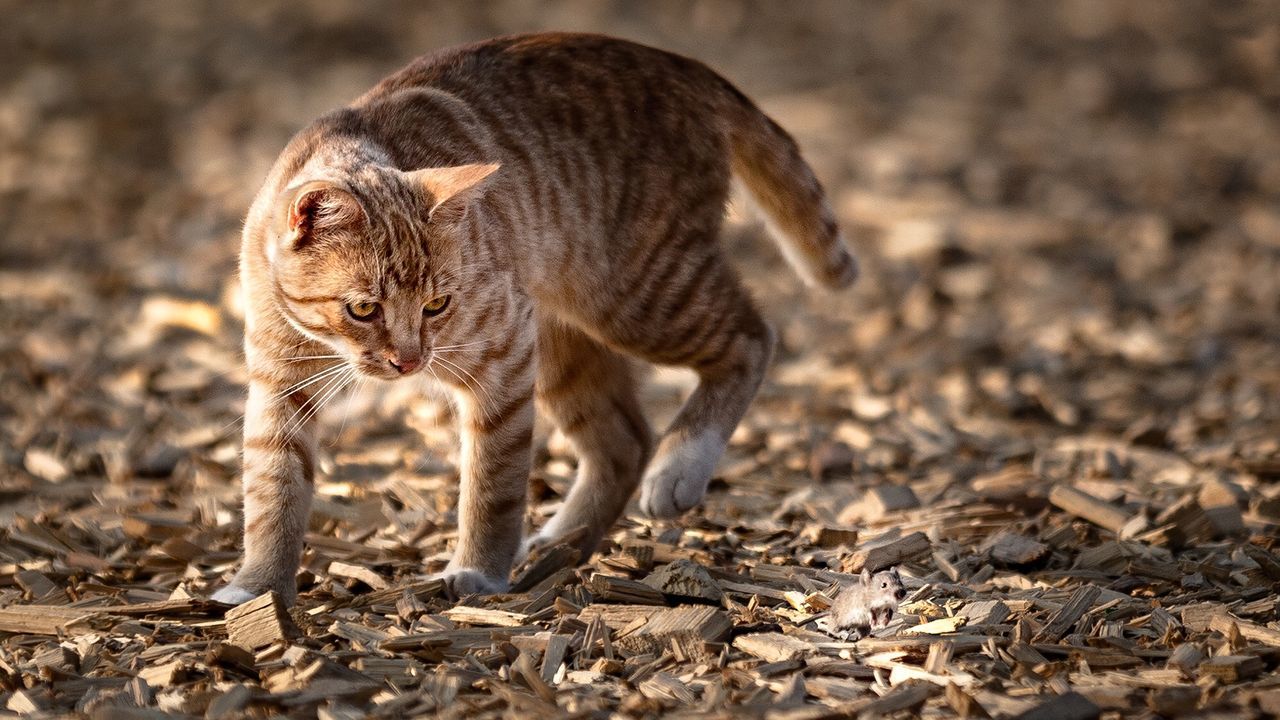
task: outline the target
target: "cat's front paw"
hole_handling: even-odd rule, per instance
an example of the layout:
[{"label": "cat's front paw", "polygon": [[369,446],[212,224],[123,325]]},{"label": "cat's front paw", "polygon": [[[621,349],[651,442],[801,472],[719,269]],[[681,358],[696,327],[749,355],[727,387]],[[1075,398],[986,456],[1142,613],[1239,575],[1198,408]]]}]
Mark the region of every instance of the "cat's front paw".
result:
[{"label": "cat's front paw", "polygon": [[660,451],[642,478],[639,508],[646,515],[656,518],[673,518],[700,504],[724,447],[723,441],[710,434],[704,434],[680,442],[673,447]]},{"label": "cat's front paw", "polygon": [[468,568],[448,568],[444,571],[433,575],[431,579],[440,579],[444,581],[447,594],[452,598],[456,599],[475,594],[485,595],[502,593],[508,591],[509,583],[506,578],[499,578],[486,574],[480,570]]},{"label": "cat's front paw", "polygon": [[292,573],[264,573],[250,569],[243,569],[234,576],[229,584],[211,595],[211,600],[229,604],[238,605],[258,597],[273,590],[286,608],[292,606],[296,600],[297,590]]},{"label": "cat's front paw", "polygon": [[217,591],[211,595],[211,600],[232,605],[239,605],[255,598],[262,594],[246,588],[231,584]]}]

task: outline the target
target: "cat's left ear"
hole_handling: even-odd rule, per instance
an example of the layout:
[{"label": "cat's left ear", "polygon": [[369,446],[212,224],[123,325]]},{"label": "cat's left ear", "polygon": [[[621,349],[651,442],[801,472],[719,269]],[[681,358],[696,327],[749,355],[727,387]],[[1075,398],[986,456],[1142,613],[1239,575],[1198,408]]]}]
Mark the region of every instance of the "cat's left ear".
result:
[{"label": "cat's left ear", "polygon": [[460,166],[420,169],[407,173],[408,177],[421,186],[427,193],[431,202],[430,219],[460,220],[465,214],[466,206],[480,191],[489,177],[500,168],[498,164],[469,164]]},{"label": "cat's left ear", "polygon": [[319,242],[332,232],[357,229],[365,219],[365,213],[359,201],[350,192],[336,184],[325,180],[313,180],[287,189],[282,193],[281,224],[281,245],[287,249],[299,250]]}]

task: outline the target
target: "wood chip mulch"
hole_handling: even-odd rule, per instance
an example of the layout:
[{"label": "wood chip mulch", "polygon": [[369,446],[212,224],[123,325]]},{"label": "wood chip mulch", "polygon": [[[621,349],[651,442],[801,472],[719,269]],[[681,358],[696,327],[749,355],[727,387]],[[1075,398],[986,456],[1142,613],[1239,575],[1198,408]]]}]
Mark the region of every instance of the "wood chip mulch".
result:
[{"label": "wood chip mulch", "polygon": [[[1103,709],[1141,708],[1160,716],[1201,708],[1227,713],[1280,710],[1280,631],[1274,625],[1280,560],[1271,548],[1280,506],[1253,482],[1203,473],[1174,455],[1112,440],[1069,438],[962,481],[929,479],[861,487],[840,441],[821,440],[805,454],[781,453],[806,467],[784,493],[764,460],[733,463],[707,509],[680,526],[629,520],[586,566],[566,544],[545,549],[515,572],[512,593],[452,601],[423,573],[449,556],[448,473],[403,472],[370,484],[322,483],[297,607],[287,611],[270,595],[230,608],[201,598],[235,567],[235,487],[198,478],[209,468],[187,467],[200,490],[178,502],[162,480],[101,485],[66,477],[33,485],[24,502],[43,508],[4,529],[0,546],[0,695],[8,712],[24,715],[75,711],[97,717],[238,716],[403,717],[432,712],[447,717],[607,714],[819,718],[922,713],[968,717],[1095,717]],[[900,566],[909,593],[889,627],[856,641],[830,634],[823,618],[840,586],[860,571]],[[546,457],[539,515],[553,511],[565,461]],[[768,441],[742,432],[734,449],[738,457],[769,459]],[[59,458],[30,449],[26,467],[58,477]]]}]

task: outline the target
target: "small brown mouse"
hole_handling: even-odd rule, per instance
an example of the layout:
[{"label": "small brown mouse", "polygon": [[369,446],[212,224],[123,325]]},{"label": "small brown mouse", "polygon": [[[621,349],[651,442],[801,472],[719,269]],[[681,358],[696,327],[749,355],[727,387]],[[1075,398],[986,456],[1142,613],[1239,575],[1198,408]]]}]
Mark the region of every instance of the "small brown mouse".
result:
[{"label": "small brown mouse", "polygon": [[898,570],[894,568],[873,573],[864,569],[856,582],[842,587],[831,608],[829,626],[835,631],[855,632],[862,637],[889,624],[899,603],[907,595]]}]

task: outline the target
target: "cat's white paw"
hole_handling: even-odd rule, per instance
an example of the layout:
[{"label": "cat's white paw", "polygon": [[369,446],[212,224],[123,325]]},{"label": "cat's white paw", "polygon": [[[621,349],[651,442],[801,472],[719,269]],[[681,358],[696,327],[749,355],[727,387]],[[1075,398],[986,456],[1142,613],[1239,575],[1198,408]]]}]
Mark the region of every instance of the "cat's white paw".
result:
[{"label": "cat's white paw", "polygon": [[470,595],[479,594],[486,595],[506,592],[510,586],[507,578],[498,578],[488,575],[477,569],[465,568],[448,568],[444,571],[433,575],[431,579],[442,579],[445,583],[445,588],[449,596],[455,599]]},{"label": "cat's white paw", "polygon": [[669,449],[660,451],[644,474],[641,483],[640,510],[648,516],[658,518],[673,518],[694,507],[701,502],[724,447],[724,442],[712,433],[704,433],[688,439]]},{"label": "cat's white paw", "polygon": [[218,602],[234,605],[239,605],[255,598],[262,594],[233,584],[225,587],[212,594],[211,599]]}]

